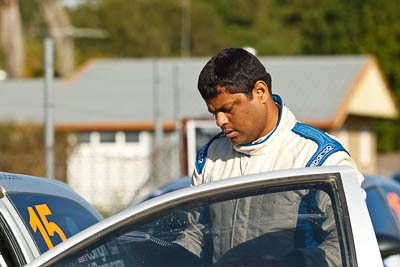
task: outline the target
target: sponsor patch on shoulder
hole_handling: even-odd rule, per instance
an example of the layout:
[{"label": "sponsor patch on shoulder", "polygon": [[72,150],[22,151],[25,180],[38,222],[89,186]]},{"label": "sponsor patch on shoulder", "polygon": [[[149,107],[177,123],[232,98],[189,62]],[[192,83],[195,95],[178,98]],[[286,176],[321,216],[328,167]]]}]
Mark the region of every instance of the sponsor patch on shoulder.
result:
[{"label": "sponsor patch on shoulder", "polygon": [[196,167],[197,171],[199,174],[201,173],[203,169],[207,158],[207,154],[208,144],[204,146],[203,146],[199,152],[198,151],[196,162]]},{"label": "sponsor patch on shoulder", "polygon": [[327,145],[316,157],[312,162],[311,161],[310,167],[320,166],[319,165],[324,158],[328,153],[334,149],[334,147],[330,145]]},{"label": "sponsor patch on shoulder", "polygon": [[326,159],[332,154],[339,151],[343,151],[349,154],[340,143],[332,138],[321,130],[309,125],[297,122],[295,126],[292,128],[292,132],[296,133],[305,138],[312,140],[317,143],[318,147],[317,150],[307,163],[305,167],[311,167],[322,166]]},{"label": "sponsor patch on shoulder", "polygon": [[218,138],[223,136],[224,133],[222,131],[215,136],[205,145],[201,148],[197,155],[195,165],[196,165],[196,169],[198,174],[201,174],[205,165],[207,158],[207,152],[209,147],[212,142]]}]

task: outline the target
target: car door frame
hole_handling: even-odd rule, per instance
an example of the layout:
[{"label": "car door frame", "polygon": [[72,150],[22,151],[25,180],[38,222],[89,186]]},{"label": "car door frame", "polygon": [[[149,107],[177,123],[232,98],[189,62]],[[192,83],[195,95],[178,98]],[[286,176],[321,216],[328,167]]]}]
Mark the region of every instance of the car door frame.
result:
[{"label": "car door frame", "polygon": [[[7,239],[13,254],[16,256],[18,262],[21,266],[31,261],[40,255],[40,253],[30,233],[25,224],[16,210],[14,206],[4,192],[2,192],[3,197],[0,198],[0,207],[1,225],[2,231]],[[1,186],[0,190],[2,190]]]},{"label": "car door frame", "polygon": [[355,170],[347,166],[334,166],[284,170],[270,172],[226,179],[214,182],[175,191],[139,204],[121,212],[92,226],[37,258],[29,266],[50,266],[66,255],[75,252],[105,235],[129,223],[134,223],[153,214],[189,201],[237,191],[246,190],[287,183],[295,177],[296,183],[307,182],[318,180],[336,179],[337,191],[340,195],[340,202],[343,209],[343,217],[344,229],[349,241],[350,261],[352,266],[383,266],[379,251],[378,245],[366,205],[363,192],[357,178]]}]

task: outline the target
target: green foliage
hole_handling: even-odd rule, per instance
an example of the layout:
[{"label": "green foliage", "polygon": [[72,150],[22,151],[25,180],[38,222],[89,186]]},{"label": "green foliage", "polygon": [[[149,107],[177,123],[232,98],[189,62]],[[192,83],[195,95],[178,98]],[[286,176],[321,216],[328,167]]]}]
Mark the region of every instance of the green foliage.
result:
[{"label": "green foliage", "polygon": [[376,134],[379,141],[378,144],[378,151],[381,152],[385,152],[400,151],[400,129],[399,124],[400,126],[400,121],[399,119],[395,121],[388,121],[380,120],[376,122],[375,129]]},{"label": "green foliage", "polygon": [[[0,171],[25,174],[43,177],[45,174],[45,164],[44,145],[43,128],[36,125],[21,125],[10,122],[8,123],[0,124]],[[68,148],[67,137],[68,133],[62,132],[58,132],[55,137],[55,145],[56,161],[55,176],[57,179],[65,182],[66,178],[66,164]]]},{"label": "green foliage", "polygon": [[400,46],[398,45],[400,40],[400,25],[398,21],[400,17],[400,8],[397,7],[398,1],[373,0],[367,1],[359,1],[329,0],[323,10],[314,16],[304,28],[303,52],[315,54],[372,54],[377,56],[393,88],[400,88]]},{"label": "green foliage", "polygon": [[48,30],[43,16],[42,15],[42,11],[37,1],[19,1],[19,4],[23,28],[25,43],[25,64],[26,68],[25,75],[29,77],[38,77],[43,75],[42,58],[43,53],[42,42],[43,38],[47,35]]},{"label": "green foliage", "polygon": [[[225,47],[253,46],[262,54],[294,54],[300,52],[301,28],[304,14],[310,9],[297,8],[300,4],[294,1],[298,5],[294,6],[287,1],[271,0],[222,0],[218,1],[202,0],[190,0],[190,19],[191,30],[190,35],[192,56],[210,56]],[[109,35],[106,40],[81,39],[77,40],[76,45],[80,55],[88,57],[97,56],[122,56],[136,57],[169,56],[179,56],[182,34],[184,10],[182,6],[183,1],[171,0],[133,0],[129,1],[117,0],[101,0],[98,5],[88,4],[69,11],[75,27],[96,28],[106,29]]]},{"label": "green foliage", "polygon": [[73,22],[76,27],[95,28],[106,30],[108,34],[108,38],[103,40],[85,39],[79,39],[76,44],[84,54],[113,55],[111,56],[124,57],[165,56],[178,55],[180,50],[180,40],[181,10],[177,1],[171,0],[154,0],[150,1],[138,0],[133,1],[115,0],[101,0],[99,5],[87,4],[71,11]]},{"label": "green foliage", "polygon": [[204,3],[201,1],[196,1],[192,3],[191,26],[191,56],[208,56],[212,53],[216,51],[222,50],[227,45],[227,41],[223,38],[221,38],[224,32],[224,25],[222,19],[218,15],[216,9],[212,8],[209,4]]}]

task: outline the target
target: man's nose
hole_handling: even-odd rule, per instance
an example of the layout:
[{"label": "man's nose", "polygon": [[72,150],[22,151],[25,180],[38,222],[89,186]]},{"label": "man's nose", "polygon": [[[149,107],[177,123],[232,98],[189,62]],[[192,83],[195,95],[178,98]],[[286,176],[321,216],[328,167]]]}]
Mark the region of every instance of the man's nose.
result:
[{"label": "man's nose", "polygon": [[218,112],[217,114],[216,112],[216,123],[218,127],[222,127],[228,123],[228,119],[226,115],[222,112]]}]

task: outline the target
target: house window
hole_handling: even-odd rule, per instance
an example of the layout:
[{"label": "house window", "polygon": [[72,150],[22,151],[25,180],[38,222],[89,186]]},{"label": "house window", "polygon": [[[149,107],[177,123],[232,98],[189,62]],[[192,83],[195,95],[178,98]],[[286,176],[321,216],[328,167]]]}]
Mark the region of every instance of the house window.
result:
[{"label": "house window", "polygon": [[135,131],[126,131],[125,134],[125,142],[130,143],[136,142],[135,143],[139,142],[139,132]]},{"label": "house window", "polygon": [[361,131],[360,136],[360,162],[365,166],[369,165],[371,161],[371,135],[369,131],[365,129]]},{"label": "house window", "polygon": [[90,143],[90,132],[88,131],[82,131],[77,133],[77,141],[80,143]]},{"label": "house window", "polygon": [[100,142],[103,143],[114,143],[116,140],[116,132],[114,131],[101,131],[100,134]]}]

